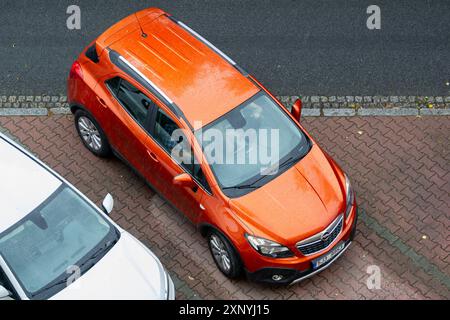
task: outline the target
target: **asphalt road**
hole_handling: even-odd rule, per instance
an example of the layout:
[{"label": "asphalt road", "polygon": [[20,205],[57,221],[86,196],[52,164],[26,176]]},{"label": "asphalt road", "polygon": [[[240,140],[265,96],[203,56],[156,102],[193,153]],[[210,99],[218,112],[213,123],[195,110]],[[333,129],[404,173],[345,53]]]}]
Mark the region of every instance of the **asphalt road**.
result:
[{"label": "asphalt road", "polygon": [[[211,41],[258,78],[277,94],[288,95],[302,94],[343,95],[450,95],[450,86],[445,85],[450,79],[450,0],[408,1],[358,0],[354,1],[332,0],[295,1],[291,0],[267,1],[202,1],[198,0],[180,1],[143,1],[119,0],[115,1],[69,0],[52,1],[0,0],[0,95],[65,94],[65,80],[71,63],[83,47],[110,25],[133,12],[149,6],[158,6],[175,15]],[[366,7],[376,3],[381,9],[381,30],[368,30],[366,26]],[[74,3],[81,8],[81,30],[68,30],[66,26],[66,8]]]}]

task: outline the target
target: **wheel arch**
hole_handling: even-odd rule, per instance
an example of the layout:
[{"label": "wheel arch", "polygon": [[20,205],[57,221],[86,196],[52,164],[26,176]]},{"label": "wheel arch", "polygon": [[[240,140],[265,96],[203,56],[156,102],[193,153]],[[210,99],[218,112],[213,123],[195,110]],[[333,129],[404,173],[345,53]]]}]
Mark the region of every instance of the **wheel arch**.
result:
[{"label": "wheel arch", "polygon": [[198,225],[198,229],[201,235],[205,238],[206,238],[209,232],[209,231],[213,230],[223,235],[228,241],[233,249],[241,264],[245,269],[245,266],[243,260],[239,251],[234,243],[226,233],[216,226],[206,222],[205,222]]},{"label": "wheel arch", "polygon": [[86,107],[79,103],[70,103],[69,107],[72,114],[74,114],[79,110],[83,110],[90,113],[87,109]]}]

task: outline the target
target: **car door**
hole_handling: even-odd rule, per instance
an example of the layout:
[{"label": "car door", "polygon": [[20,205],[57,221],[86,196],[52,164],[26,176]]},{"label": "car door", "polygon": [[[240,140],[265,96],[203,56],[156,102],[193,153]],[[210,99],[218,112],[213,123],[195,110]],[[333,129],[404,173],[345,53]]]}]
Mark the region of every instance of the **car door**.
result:
[{"label": "car door", "polygon": [[[180,128],[172,118],[161,108],[157,108],[155,112],[154,118],[150,132],[159,145],[158,160],[160,164],[160,168],[157,173],[160,184],[160,192],[192,221],[196,223],[203,212],[204,208],[201,203],[203,197],[210,194],[211,190],[204,176],[200,165],[194,161],[195,157],[188,139],[180,130],[175,131]],[[175,186],[172,181],[174,177],[184,172],[190,174],[197,186],[193,188],[187,187]],[[181,151],[189,161],[183,162],[179,156]]]},{"label": "car door", "polygon": [[105,78],[103,84],[111,93],[100,98],[108,105],[108,123],[104,129],[111,145],[116,152],[137,171],[148,179],[150,184],[155,183],[155,178],[146,173],[158,170],[158,163],[152,160],[151,153],[148,148],[152,143],[156,145],[149,136],[147,128],[148,128],[152,109],[156,107],[156,103],[140,90],[138,85],[127,79],[117,76]]}]

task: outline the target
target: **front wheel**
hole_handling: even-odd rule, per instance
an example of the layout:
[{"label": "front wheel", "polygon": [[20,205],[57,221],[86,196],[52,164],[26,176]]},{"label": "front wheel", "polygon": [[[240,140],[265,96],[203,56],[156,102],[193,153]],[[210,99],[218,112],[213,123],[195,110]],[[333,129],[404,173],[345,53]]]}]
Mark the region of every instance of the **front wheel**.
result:
[{"label": "front wheel", "polygon": [[230,278],[236,278],[241,274],[242,270],[242,265],[238,255],[237,254],[227,238],[219,232],[215,230],[211,230],[208,234],[207,238],[210,250],[214,260],[217,266],[222,273],[226,276]]},{"label": "front wheel", "polygon": [[110,155],[111,149],[105,134],[94,118],[90,114],[84,110],[76,110],[75,117],[75,125],[78,133],[84,145],[95,155],[101,157],[105,157]]}]

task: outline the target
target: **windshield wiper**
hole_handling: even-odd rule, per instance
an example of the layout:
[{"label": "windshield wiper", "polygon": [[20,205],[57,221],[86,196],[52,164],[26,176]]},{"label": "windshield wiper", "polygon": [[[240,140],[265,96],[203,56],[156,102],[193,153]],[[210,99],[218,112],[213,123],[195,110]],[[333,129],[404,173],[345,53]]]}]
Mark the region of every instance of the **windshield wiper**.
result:
[{"label": "windshield wiper", "polygon": [[[258,182],[268,176],[270,175],[266,174],[264,175],[263,175],[259,178],[251,183],[247,184],[237,185],[235,186],[223,187],[222,190],[233,189],[256,189],[262,186],[258,185],[254,185]],[[285,161],[278,165],[278,170],[281,168],[286,166],[290,164],[298,162],[302,157],[301,153],[300,156],[292,156],[288,157]],[[303,145],[299,150],[303,149]]]},{"label": "windshield wiper", "polygon": [[50,290],[50,289],[63,284],[66,284],[68,279],[69,279],[69,275],[68,277],[64,277],[64,278],[51,284],[47,286],[42,288],[35,293],[33,294],[33,298],[34,297],[46,291]]},{"label": "windshield wiper", "polygon": [[262,175],[262,176],[251,183],[247,184],[237,185],[235,186],[223,187],[222,190],[231,189],[256,189],[262,186],[258,185],[254,185],[258,182],[266,177],[268,175]]},{"label": "windshield wiper", "polygon": [[[283,162],[284,163],[279,164],[278,168],[281,168],[293,163],[295,163],[297,162],[304,157],[307,153],[303,154],[299,152],[306,146],[304,145],[298,149],[299,153],[299,155],[295,156],[291,156]],[[309,140],[308,143],[308,147],[310,148],[311,146]]]},{"label": "windshield wiper", "polygon": [[[93,260],[95,260],[104,252],[108,251],[117,241],[117,239],[116,239],[109,241],[100,247],[87,259],[79,266],[81,268],[87,264],[89,262]],[[86,269],[85,271],[87,271]]]},{"label": "windshield wiper", "polygon": [[255,189],[261,187],[259,186],[255,186],[254,183],[252,183],[250,184],[239,185],[235,186],[223,187],[222,190],[235,189],[248,189],[253,188]]},{"label": "windshield wiper", "polygon": [[[94,260],[114,245],[118,240],[119,239],[115,239],[105,243],[105,244],[100,247],[87,259],[79,266],[80,269],[87,264],[87,262]],[[47,286],[42,288],[36,292],[33,296],[36,296],[57,286],[64,284],[66,284],[68,279],[70,278],[70,275],[60,280],[50,284]],[[84,270],[83,269],[83,273],[90,269],[91,268],[96,264],[94,263],[88,268]]]},{"label": "windshield wiper", "polygon": [[290,156],[290,157],[283,162],[284,163],[279,164],[278,168],[281,168],[293,163],[297,163],[295,162],[299,161],[300,157],[298,157]]}]

